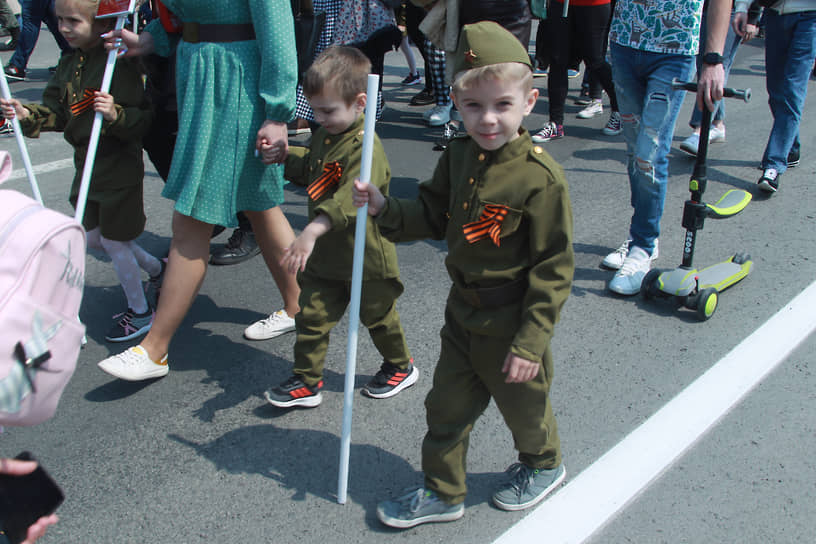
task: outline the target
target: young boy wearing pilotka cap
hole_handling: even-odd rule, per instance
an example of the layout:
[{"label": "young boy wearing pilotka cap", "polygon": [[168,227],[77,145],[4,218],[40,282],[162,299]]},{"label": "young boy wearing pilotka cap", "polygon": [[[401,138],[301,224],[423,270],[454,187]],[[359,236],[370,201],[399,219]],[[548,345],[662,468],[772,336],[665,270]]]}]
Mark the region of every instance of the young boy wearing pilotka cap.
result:
[{"label": "young boy wearing pilotka cap", "polygon": [[423,486],[402,497],[380,503],[376,514],[385,525],[405,529],[422,523],[458,520],[464,513],[466,467],[465,463],[470,431],[493,397],[512,433],[519,461],[508,469],[508,479],[493,493],[493,503],[505,510],[522,510],[539,502],[562,482],[565,476],[555,418],[548,395],[553,375],[550,341],[560,311],[570,291],[574,269],[571,204],[562,168],[545,152],[534,144],[521,122],[531,111],[539,94],[532,86],[532,68],[524,45],[498,24],[485,21],[463,27],[454,63],[453,98],[463,118],[467,136],[455,138],[440,159],[431,179],[420,184],[417,200],[403,200],[383,196],[375,187],[355,182],[354,204],[368,206],[383,235],[395,241],[445,238],[448,246],[446,265],[453,283],[447,301],[440,354],[426,405],[428,428],[422,447]]}]

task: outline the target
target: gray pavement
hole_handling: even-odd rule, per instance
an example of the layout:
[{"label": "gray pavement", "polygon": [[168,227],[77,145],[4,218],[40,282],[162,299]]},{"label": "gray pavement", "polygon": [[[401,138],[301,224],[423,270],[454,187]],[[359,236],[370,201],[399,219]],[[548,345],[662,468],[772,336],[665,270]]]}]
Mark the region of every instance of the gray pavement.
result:
[{"label": "gray pavement", "polygon": [[[125,301],[110,263],[95,254],[88,257],[83,317],[90,337],[55,419],[34,428],[8,429],[0,438],[3,456],[30,449],[64,488],[67,499],[59,511],[61,519],[42,543],[255,542],[491,542],[525,515],[499,511],[489,503],[490,491],[516,457],[510,436],[493,404],[475,426],[469,456],[469,492],[464,520],[396,532],[378,524],[375,503],[421,481],[420,444],[425,430],[423,400],[430,386],[448,281],[443,265],[445,245],[431,241],[397,246],[406,290],[398,305],[421,378],[417,384],[391,400],[379,401],[355,395],[348,504],[335,503],[346,335],[345,321],[336,329],[328,355],[323,405],[313,410],[278,410],[264,403],[262,390],[289,376],[294,335],[261,343],[242,339],[243,327],[280,307],[281,300],[260,258],[232,267],[211,267],[200,294],[170,349],[170,375],[158,381],[133,384],[111,379],[95,363],[122,348],[102,339],[111,315],[120,311]],[[727,143],[711,146],[707,199],[713,201],[729,188],[747,189],[757,197],[743,213],[724,221],[709,221],[698,237],[696,264],[714,263],[742,250],[754,256],[755,269],[747,279],[723,294],[715,317],[702,324],[689,312],[611,294],[604,288],[612,273],[599,268],[600,259],[626,237],[630,214],[623,139],[600,134],[607,116],[579,121],[573,101],[580,80],[571,80],[565,138],[545,146],[567,171],[574,211],[577,266],[573,291],[556,329],[554,403],[569,481],[698,377],[816,279],[816,199],[813,108],[814,81],[801,130],[803,164],[783,175],[780,192],[768,200],[755,190],[759,161],[771,123],[764,86],[762,41],[742,46],[728,85],[754,90],[752,103],[728,101]],[[811,453],[816,447],[814,344],[812,336],[747,398],[592,539],[596,542],[811,542],[816,531],[816,471]],[[438,156],[431,144],[438,131],[422,126],[422,109],[406,105],[417,89],[398,87],[406,72],[401,54],[386,56],[385,96],[389,106],[377,127],[393,169],[392,194],[415,196],[417,182],[430,176]],[[691,97],[680,114],[670,166],[671,174],[657,266],[668,269],[679,264],[683,234],[680,219],[693,161],[676,148],[688,134]],[[139,240],[158,255],[169,245],[171,203],[160,196],[162,184],[151,167],[145,179],[146,231]],[[56,54],[52,38],[44,31],[31,62],[31,82],[12,84],[12,92],[26,101],[38,99]],[[65,168],[38,176],[47,205],[66,212],[72,169]],[[34,165],[70,158],[72,149],[57,134],[27,141]],[[363,332],[358,353],[358,387],[380,366],[376,351]],[[296,230],[307,223],[304,191],[288,187],[284,209]],[[543,97],[524,126],[536,130],[547,120],[546,79],[539,79]],[[13,138],[0,141],[22,168]],[[29,192],[24,178],[9,182],[10,187]]]}]

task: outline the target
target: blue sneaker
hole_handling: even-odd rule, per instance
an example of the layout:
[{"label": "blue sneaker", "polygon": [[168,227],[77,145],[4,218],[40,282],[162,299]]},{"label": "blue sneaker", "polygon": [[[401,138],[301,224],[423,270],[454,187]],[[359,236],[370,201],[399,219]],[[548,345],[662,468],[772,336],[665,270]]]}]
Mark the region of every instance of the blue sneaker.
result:
[{"label": "blue sneaker", "polygon": [[464,504],[460,503],[455,505],[447,504],[438,497],[435,492],[420,487],[412,490],[408,493],[395,499],[378,503],[377,514],[381,522],[388,526],[402,529],[409,528],[425,523],[454,521],[460,519],[464,512]]},{"label": "blue sneaker", "polygon": [[492,500],[497,507],[509,511],[516,511],[528,508],[540,502],[559,485],[564,481],[566,474],[563,464],[553,469],[534,469],[522,463],[517,463],[510,466],[506,473],[509,477],[508,481],[501,485],[493,495]]}]

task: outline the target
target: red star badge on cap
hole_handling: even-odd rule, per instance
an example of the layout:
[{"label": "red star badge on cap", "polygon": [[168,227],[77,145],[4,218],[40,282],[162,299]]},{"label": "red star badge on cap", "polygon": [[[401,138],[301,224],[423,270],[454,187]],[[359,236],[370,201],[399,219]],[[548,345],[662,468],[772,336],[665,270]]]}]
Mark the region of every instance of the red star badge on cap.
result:
[{"label": "red star badge on cap", "polygon": [[472,64],[476,61],[477,57],[476,53],[471,49],[468,49],[464,54],[465,59],[468,63]]}]

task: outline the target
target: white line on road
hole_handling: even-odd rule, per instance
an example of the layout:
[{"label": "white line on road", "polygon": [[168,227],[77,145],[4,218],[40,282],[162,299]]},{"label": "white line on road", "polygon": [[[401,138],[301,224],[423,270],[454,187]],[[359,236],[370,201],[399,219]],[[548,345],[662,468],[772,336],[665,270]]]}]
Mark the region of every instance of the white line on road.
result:
[{"label": "white line on road", "polygon": [[[55,171],[74,167],[74,163],[72,158],[65,159],[39,164],[33,167],[34,175]],[[12,171],[12,172],[8,179],[11,180],[23,178],[27,176],[25,169],[17,169]]]},{"label": "white line on road", "polygon": [[758,329],[656,413],[549,499],[497,539],[493,544],[514,544],[544,541],[557,544],[583,542],[610,520],[659,476],[790,354],[803,341],[816,329],[816,282],[814,282]]}]

